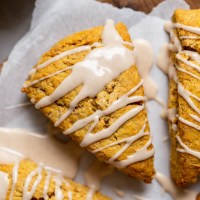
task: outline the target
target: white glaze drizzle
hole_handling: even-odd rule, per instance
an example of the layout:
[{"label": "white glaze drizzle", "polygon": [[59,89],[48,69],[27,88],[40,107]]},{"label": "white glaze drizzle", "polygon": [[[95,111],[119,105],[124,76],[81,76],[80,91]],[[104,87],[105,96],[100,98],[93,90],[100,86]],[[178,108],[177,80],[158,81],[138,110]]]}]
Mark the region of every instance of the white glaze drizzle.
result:
[{"label": "white glaze drizzle", "polygon": [[[194,69],[199,72],[200,72],[200,66],[198,65],[200,63],[200,55],[196,52],[194,52],[186,50],[182,50],[181,44],[177,35],[174,29],[176,28],[180,28],[187,31],[200,35],[200,28],[196,27],[192,27],[177,23],[167,22],[165,25],[165,29],[170,35],[171,41],[172,39],[172,44],[169,44],[167,50],[167,44],[165,49],[167,52],[169,48],[171,51],[178,52],[176,55],[176,59],[177,59],[182,62],[186,65]],[[189,104],[191,108],[199,114],[200,114],[200,110],[198,108],[191,99],[191,97],[192,97],[198,101],[200,101],[200,98],[190,92],[181,85],[178,81],[177,75],[176,77],[171,77],[175,82],[178,86],[178,94]],[[180,144],[183,148],[181,151],[181,149],[177,149],[177,151],[181,152],[188,153],[198,158],[198,156],[196,156],[200,153],[191,149],[184,144],[179,136],[177,136],[177,139]],[[177,66],[173,67],[175,66],[169,64],[168,66],[169,71],[171,68],[175,69],[175,68],[180,71],[186,73],[199,80],[200,80],[200,77],[188,71]],[[200,126],[189,121],[179,116],[178,115],[178,120],[187,125],[198,130],[200,130]],[[191,116],[195,121],[200,122],[200,121],[199,117],[195,115],[189,114],[190,118]],[[188,60],[181,55],[185,55],[190,57],[189,58],[193,60],[191,61],[196,61],[198,64],[197,64]],[[172,128],[176,131],[177,131],[177,125],[174,129],[175,124],[172,123]],[[179,39],[188,39],[191,37],[187,36]],[[164,56],[168,55],[166,54],[162,53],[163,57]]]},{"label": "white glaze drizzle", "polygon": [[195,36],[187,35],[185,36],[180,36],[180,39],[200,39],[200,37],[199,36]]},{"label": "white glaze drizzle", "polygon": [[195,129],[200,131],[200,126],[197,125],[181,117],[178,117],[179,121],[180,121],[185,124],[193,128],[195,128]]},{"label": "white glaze drizzle", "polygon": [[30,75],[34,74],[39,69],[41,69],[49,65],[58,60],[70,55],[78,53],[84,51],[91,50],[92,47],[98,47],[102,45],[99,43],[93,43],[95,44],[82,46],[66,51],[61,53],[50,59],[43,63],[39,65],[35,68],[30,71]]},{"label": "white glaze drizzle", "polygon": [[156,181],[162,186],[165,192],[169,193],[173,200],[196,200],[196,198],[198,194],[198,192],[186,190],[180,189],[182,188],[177,188],[175,184],[167,177],[161,173],[159,172],[157,172],[155,176]]},{"label": "white glaze drizzle", "polygon": [[0,164],[4,164],[2,163],[6,164],[15,163],[24,158],[22,154],[15,151],[11,149],[7,148],[3,146],[0,146],[0,156],[1,154],[0,160]]},{"label": "white glaze drizzle", "polygon": [[[40,165],[38,168],[33,171],[31,171],[29,175],[27,177],[24,184],[23,191],[23,200],[31,200],[38,186],[42,179],[42,168]],[[32,181],[33,177],[35,177],[36,175],[37,177],[30,190],[29,189],[30,182]]]},{"label": "white glaze drizzle", "polygon": [[192,62],[187,60],[180,55],[180,53],[186,53],[184,54],[189,55],[187,50],[187,54],[185,51],[183,51],[181,52],[177,54],[176,53],[176,58],[184,63],[189,66],[193,68],[199,72],[200,72],[200,66],[196,64],[192,63]]},{"label": "white glaze drizzle", "polygon": [[177,148],[177,152],[178,151],[182,153],[187,153],[194,156],[199,159],[200,159],[200,152],[198,152],[194,150],[193,150],[183,143],[183,142],[179,136],[176,136],[177,139],[182,148],[183,149]]},{"label": "white glaze drizzle", "polygon": [[[200,55],[196,52],[195,52],[188,50],[184,50],[178,53],[178,54],[182,53],[188,56],[193,60],[198,62],[199,64],[200,60]],[[189,65],[190,67],[190,63],[186,63]]]},{"label": "white glaze drizzle", "polygon": [[18,104],[5,107],[5,110],[8,110],[22,107],[30,106],[32,104],[29,102],[24,102],[26,103],[22,103]]},{"label": "white glaze drizzle", "polygon": [[[115,28],[113,20],[107,20],[102,33],[102,46],[93,50],[87,55],[83,61],[77,63],[72,67],[72,71],[68,77],[64,79],[51,95],[41,98],[36,104],[36,108],[39,108],[47,106],[58,100],[77,87],[81,85],[83,86],[78,94],[71,102],[68,110],[56,121],[55,126],[59,126],[73,111],[80,101],[81,101],[87,97],[95,97],[107,84],[126,70],[136,62],[141,68],[141,72],[145,77],[147,76],[153,61],[152,47],[148,46],[148,59],[141,59],[141,56],[136,56],[137,54],[141,54],[141,52],[137,53],[137,51],[143,50],[147,46],[143,41],[138,44],[141,48],[137,48],[137,43],[134,52],[123,45],[125,44],[133,46],[128,42],[124,42]],[[93,114],[74,123],[69,129],[64,131],[64,134],[69,134],[82,128],[89,123],[93,122],[80,144],[83,148],[110,136],[122,126],[125,122],[139,114],[144,108],[144,104],[143,104],[132,109],[119,118],[108,128],[93,134],[92,131],[99,121],[100,117],[107,115],[131,103],[145,101],[145,97],[139,96],[128,97],[142,85],[142,80],[137,86],[114,102],[104,111],[98,110]],[[144,147],[137,151],[135,156],[132,155],[127,157],[128,160],[118,161],[114,164],[121,167],[131,164],[131,161],[135,162],[146,159],[153,155],[154,150],[147,151],[147,149],[151,144],[151,138]],[[58,55],[53,58],[40,65],[35,68],[33,74],[38,69],[45,67],[51,63],[63,57]],[[66,56],[71,51],[67,51],[60,54]],[[125,147],[117,153],[124,152]],[[37,80],[29,84],[41,81],[42,80]],[[145,69],[144,65],[148,65],[148,69]],[[51,78],[56,73],[49,75]],[[129,138],[128,142],[133,138]],[[129,146],[128,143],[124,146]],[[80,51],[84,49],[79,49]],[[46,79],[47,77],[42,77]],[[98,42],[98,46],[100,46]]]},{"label": "white glaze drizzle", "polygon": [[192,97],[198,101],[200,101],[200,98],[193,94],[187,90],[179,83],[178,86],[178,92],[181,97],[186,100],[186,101],[190,106],[193,110],[195,110],[199,115],[200,113],[200,111],[191,99],[190,97]]},{"label": "white glaze drizzle", "polygon": [[[17,183],[18,176],[19,160],[23,158],[23,156],[19,153],[4,147],[1,147],[0,145],[0,164],[6,164],[15,163],[12,170],[12,183],[11,190],[9,198],[11,200],[13,199],[13,195],[16,183]],[[2,186],[3,189],[4,187],[4,189],[7,187]],[[3,193],[8,193],[5,191],[3,191]]]},{"label": "white glaze drizzle", "polygon": [[51,174],[48,170],[47,173],[46,178],[43,190],[43,196],[44,200],[48,200],[48,191],[51,177]]},{"label": "white glaze drizzle", "polygon": [[182,24],[178,23],[174,23],[173,26],[175,28],[179,28],[184,30],[195,34],[200,35],[200,28],[198,27],[194,27]]},{"label": "white glaze drizzle", "polygon": [[17,183],[18,176],[19,162],[16,162],[12,170],[12,184],[11,193],[9,199],[12,200],[13,199],[13,195],[16,183]]},{"label": "white glaze drizzle", "polygon": [[200,118],[198,116],[191,114],[189,114],[190,116],[191,117],[198,122],[200,122]]},{"label": "white glaze drizzle", "polygon": [[68,200],[72,200],[73,196],[73,194],[70,190],[67,194],[68,198]]},{"label": "white glaze drizzle", "polygon": [[96,189],[91,187],[87,194],[86,199],[87,200],[92,200],[93,198],[93,196],[96,190],[94,190]]},{"label": "white glaze drizzle", "polygon": [[169,33],[170,35],[170,37],[173,43],[171,44],[169,44],[169,49],[174,52],[180,52],[182,49],[181,43],[180,42],[174,29],[175,28],[174,24],[170,21],[167,21],[164,26],[165,31]]},{"label": "white glaze drizzle", "polygon": [[57,75],[63,72],[70,70],[72,70],[72,67],[67,67],[61,70],[59,70],[49,75],[43,77],[39,79],[33,81],[27,84],[23,84],[25,85],[22,87],[26,88],[36,84],[42,81]]},{"label": "white glaze drizzle", "polygon": [[[128,160],[137,159],[137,157],[136,159],[137,156],[134,159],[133,156],[133,155],[127,158],[127,162],[124,162],[122,165],[122,161],[120,165],[118,164],[116,165],[115,160],[119,157],[128,149],[131,144],[140,138],[146,135],[150,135],[148,134],[150,133],[144,132],[146,126],[146,122],[141,129],[137,134],[138,135],[134,135],[127,138],[125,138],[121,140],[117,141],[105,146],[93,151],[93,153],[95,153],[103,150],[104,149],[118,144],[125,143],[125,144],[115,155],[110,158],[107,162],[112,164],[116,166],[124,167],[125,167],[129,164]],[[150,152],[153,154],[154,151]],[[137,152],[136,150],[136,156],[137,154]],[[148,151],[147,148],[146,150]],[[147,146],[149,146],[148,144]],[[150,153],[149,151],[148,153]]]},{"label": "white glaze drizzle", "polygon": [[[150,133],[144,132],[144,130],[146,126],[146,122],[142,127],[140,131],[135,135],[128,137],[112,143],[103,147],[100,148],[93,151],[91,152],[95,153],[101,151],[106,148],[113,146],[117,144],[124,143],[126,143],[126,146],[125,144],[123,148],[124,150],[122,151],[125,151],[133,142],[146,135],[150,135],[148,134]],[[120,154],[120,155],[124,152],[122,152],[118,154]],[[119,157],[118,155],[117,157]],[[112,159],[114,159],[113,157]]]},{"label": "white glaze drizzle", "polygon": [[9,187],[9,181],[8,174],[1,172],[0,173],[0,187],[1,185],[0,190],[0,196],[2,200],[6,199],[7,194]]},{"label": "white glaze drizzle", "polygon": [[176,69],[187,74],[188,74],[193,77],[199,80],[200,80],[200,77],[199,77],[196,75],[192,73],[187,71],[187,70],[180,68],[176,66]]},{"label": "white glaze drizzle", "polygon": [[131,164],[134,163],[145,160],[153,156],[154,154],[154,149],[149,150],[147,149],[151,146],[152,142],[152,139],[150,138],[148,142],[141,148],[137,150],[136,151],[134,154],[127,156],[128,157],[124,160],[117,161],[113,160],[115,161],[109,161],[107,162],[112,163],[112,165],[119,168],[123,168],[126,167]]},{"label": "white glaze drizzle", "polygon": [[[25,88],[32,86],[42,81],[55,76],[63,72],[70,70],[72,70],[72,66],[69,66],[65,68],[57,71],[53,73],[43,77],[39,79],[33,81],[29,83],[26,83],[22,86]],[[128,46],[134,47],[134,45],[132,43],[128,42],[123,42],[123,44],[130,45]],[[79,47],[72,49],[75,50],[78,48],[80,50],[79,52],[86,50],[83,47],[82,51]],[[59,60],[59,57],[55,58],[57,59],[53,59],[51,63],[55,62],[55,61]],[[14,107],[18,107],[18,105],[15,106],[14,104],[14,106],[9,106],[8,109],[10,109],[10,107],[12,108],[12,107],[16,108]],[[100,45],[95,45],[93,46],[99,47],[101,46],[99,42],[98,44]],[[44,67],[48,66],[48,64],[47,64],[42,67]],[[139,58],[136,60],[140,60],[143,58]],[[34,101],[31,103],[35,103]],[[93,43],[96,44],[98,43]],[[22,104],[21,106],[23,106]],[[19,106],[20,108],[20,105]]]},{"label": "white glaze drizzle", "polygon": [[63,200],[64,196],[61,188],[62,184],[62,182],[61,177],[54,176],[56,177],[54,177],[55,185],[55,200]]}]

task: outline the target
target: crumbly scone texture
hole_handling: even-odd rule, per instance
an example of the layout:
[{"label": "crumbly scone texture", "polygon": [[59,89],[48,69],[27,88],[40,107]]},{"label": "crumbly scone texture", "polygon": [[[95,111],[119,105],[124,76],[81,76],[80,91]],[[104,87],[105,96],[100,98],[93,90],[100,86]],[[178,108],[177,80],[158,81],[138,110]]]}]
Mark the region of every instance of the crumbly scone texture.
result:
[{"label": "crumbly scone texture", "polygon": [[[200,173],[200,160],[192,155],[185,153],[181,153],[177,151],[177,148],[182,148],[176,138],[177,134],[180,137],[184,144],[185,144],[192,149],[200,152],[200,131],[197,130],[175,119],[173,123],[177,125],[178,128],[177,131],[173,130],[171,121],[169,123],[169,127],[171,139],[171,172],[173,180],[179,185],[184,185],[196,182]],[[190,121],[195,124],[200,125],[199,123],[189,116],[189,114],[193,114],[200,117],[200,115],[192,109],[184,99],[178,94],[178,90],[177,85],[173,80],[170,80],[169,101],[169,108],[173,108],[177,109],[178,116]],[[200,10],[176,10],[173,17],[173,22],[193,26],[200,27]],[[186,73],[176,70],[177,75],[179,83],[186,89],[196,96],[200,97],[200,80],[197,79]],[[185,50],[191,50],[200,53],[200,40],[192,39],[180,39],[184,51]],[[186,65],[182,62],[175,58],[175,54],[171,52],[172,59],[176,66],[182,69],[184,69],[200,77],[200,73],[196,70]],[[176,32],[179,38],[182,36],[195,35],[188,32],[181,29],[177,29]],[[191,99],[200,110],[200,102],[191,97]],[[189,57],[184,54],[180,54],[185,58],[191,61]],[[200,65],[192,61],[196,64]]]},{"label": "crumbly scone texture", "polygon": [[[23,196],[23,190],[25,182],[27,177],[32,171],[36,170],[39,166],[35,163],[29,160],[21,160],[19,164],[17,181],[14,189],[13,196],[12,200],[21,200]],[[78,200],[76,199],[85,200],[86,198],[89,190],[90,189],[86,187],[71,180],[67,178],[63,178],[65,179],[62,182],[61,187],[60,187],[64,196],[64,200],[68,200],[68,192],[72,192],[72,200]],[[47,175],[47,171],[43,168],[41,175],[42,173],[42,178],[32,198],[32,200],[42,200],[43,198],[43,192]],[[12,170],[14,166],[14,164],[0,164],[0,171],[8,174],[8,177],[10,181],[9,189],[5,200],[9,200],[11,192],[12,186],[12,181],[13,179],[12,174]],[[47,195],[48,193],[48,199],[53,200],[55,199],[55,187],[56,185],[54,177],[55,174],[52,173],[50,179],[48,190]],[[110,198],[103,195],[98,192],[95,192],[92,199],[95,200],[110,200]],[[38,176],[34,176],[31,181],[29,187],[29,192],[32,187],[37,177]],[[70,184],[66,184],[65,180],[66,181]]]},{"label": "crumbly scone texture", "polygon": [[[107,84],[104,89],[93,98],[87,98],[79,103],[73,112],[59,127],[63,131],[72,126],[77,120],[82,119],[92,114],[97,110],[104,110],[116,100],[137,85],[141,80],[135,65],[133,65],[126,71],[121,74],[114,80]],[[42,63],[62,52],[68,50],[85,45],[90,45],[96,42],[101,42],[101,35],[103,30],[103,26],[97,27],[74,34],[65,38],[59,42],[40,58],[38,64]],[[128,121],[115,132],[112,136],[90,145],[87,150],[92,151],[109,144],[130,136],[137,134],[147,119],[147,113],[144,109],[136,116]],[[55,89],[71,72],[67,71],[27,88],[22,88],[22,91],[26,93],[30,99],[34,99],[36,103],[43,97],[51,94]],[[39,79],[52,73],[67,67],[68,66],[72,66],[76,63],[84,59],[85,57],[90,51],[84,51],[66,57],[55,62],[42,69],[39,69],[36,73],[29,77],[26,83],[30,83],[31,81]],[[64,114],[69,107],[70,103],[80,90],[82,86],[80,86],[54,103],[41,109],[42,113],[45,115],[54,123]],[[148,183],[151,181],[154,174],[153,157],[146,160],[132,164],[120,170],[133,177],[143,180]],[[109,115],[100,118],[99,122],[93,131],[94,133],[106,128],[113,124],[118,118],[131,109],[142,103],[140,102],[127,105],[127,106]],[[150,136],[146,135],[132,144],[117,160],[122,160],[135,152],[146,144]],[[105,149],[94,154],[101,160],[106,161],[122,148],[123,144],[119,144]],[[80,143],[83,139],[88,129],[91,124],[88,125],[72,134],[70,135],[76,142]],[[123,23],[117,23],[116,28],[124,41],[131,41],[131,40],[126,27]],[[143,96],[144,94],[143,87],[140,87],[133,95]],[[147,121],[146,132],[150,131],[149,125]],[[152,144],[149,149],[153,148]]]}]

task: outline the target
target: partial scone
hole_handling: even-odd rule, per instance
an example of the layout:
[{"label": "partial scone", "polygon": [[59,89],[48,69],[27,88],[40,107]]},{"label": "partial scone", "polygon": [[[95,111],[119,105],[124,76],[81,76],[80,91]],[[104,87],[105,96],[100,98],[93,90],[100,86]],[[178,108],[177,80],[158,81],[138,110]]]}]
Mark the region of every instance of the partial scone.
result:
[{"label": "partial scone", "polygon": [[113,21],[107,20],[105,26],[100,26],[74,34],[65,38],[59,42],[40,58],[39,62],[31,72],[29,77],[22,89],[28,96],[32,103],[36,104],[36,108],[40,109],[50,120],[66,134],[70,134],[71,137],[83,147],[87,147],[88,150],[93,153],[100,159],[118,168],[122,171],[131,176],[143,180],[148,183],[151,182],[154,173],[153,160],[154,150],[151,141],[150,130],[145,107],[145,100],[143,86],[143,81],[140,77],[135,62],[134,50],[125,24],[119,23],[115,26]]},{"label": "partial scone", "polygon": [[32,199],[36,200],[47,199],[51,200],[55,199],[74,200],[83,200],[87,199],[94,200],[109,200],[109,198],[84,186],[77,183],[69,179],[62,177],[62,175],[52,171],[48,168],[37,164],[29,160],[22,160],[18,163],[8,164],[4,164],[0,163],[0,189],[1,193],[0,199],[7,200],[11,199],[13,200]]},{"label": "partial scone", "polygon": [[171,51],[171,57],[173,65],[170,66],[169,73],[170,78],[169,105],[169,124],[171,139],[171,173],[174,180],[178,185],[183,185],[196,182],[200,173],[200,54],[200,10],[179,10],[181,9],[175,11],[173,18],[174,23],[168,22],[165,27],[170,34],[171,38],[171,44],[168,46]]}]

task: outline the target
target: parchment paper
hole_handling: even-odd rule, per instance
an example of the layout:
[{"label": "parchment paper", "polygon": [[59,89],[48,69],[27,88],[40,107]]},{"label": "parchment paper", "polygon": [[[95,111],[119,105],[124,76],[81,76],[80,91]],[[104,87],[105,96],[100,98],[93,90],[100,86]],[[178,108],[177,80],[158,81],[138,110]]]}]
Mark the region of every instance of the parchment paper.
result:
[{"label": "parchment paper", "polygon": [[[46,132],[46,128],[47,120],[32,106],[27,106],[8,109],[8,107],[29,101],[20,91],[22,85],[32,67],[37,61],[41,54],[48,50],[53,44],[62,38],[74,32],[89,28],[98,25],[102,25],[108,17],[118,22],[122,21],[128,26],[132,39],[143,38],[147,40],[151,43],[156,55],[163,42],[167,42],[168,38],[163,29],[164,20],[169,20],[175,8],[188,8],[188,6],[183,0],[169,0],[162,3],[158,6],[148,15],[141,12],[137,12],[127,8],[119,9],[107,4],[103,4],[92,0],[81,0],[77,1],[65,0],[38,0],[34,11],[30,29],[24,37],[16,44],[2,70],[0,78],[0,126],[7,127],[24,128],[42,133]],[[163,194],[161,187],[154,181],[149,185],[144,184],[139,181],[135,180],[124,175],[119,172],[118,171],[106,178],[102,186],[101,191],[117,200],[122,198],[116,196],[113,192],[111,188],[116,187],[125,191],[125,195],[124,199],[129,200],[134,199],[134,195],[139,195],[154,200],[166,199],[171,199],[168,194]],[[169,176],[169,143],[162,141],[168,136],[167,123],[160,116],[162,108],[155,101],[148,102],[149,118],[153,135],[153,142],[155,146],[155,164],[157,170]],[[168,84],[167,77],[154,65],[151,72],[151,76],[159,86],[158,96],[167,103]],[[92,154],[87,153],[81,161],[81,166],[76,180],[83,183],[83,171],[94,158]],[[200,188],[200,184],[191,187],[196,190]]]}]

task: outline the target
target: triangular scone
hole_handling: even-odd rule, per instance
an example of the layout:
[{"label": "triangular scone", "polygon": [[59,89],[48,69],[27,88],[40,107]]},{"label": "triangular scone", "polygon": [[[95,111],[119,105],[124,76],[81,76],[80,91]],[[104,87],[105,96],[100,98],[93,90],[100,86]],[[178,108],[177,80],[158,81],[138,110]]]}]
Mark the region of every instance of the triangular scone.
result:
[{"label": "triangular scone", "polygon": [[94,200],[108,200],[111,199],[103,195],[73,181],[67,178],[64,178],[60,173],[58,174],[47,167],[37,164],[29,160],[21,160],[20,162],[11,164],[0,163],[0,167],[1,199],[5,196],[6,198],[2,200],[6,200],[13,199],[11,200],[27,199],[32,199],[36,200],[45,199],[61,199],[76,200],[78,199],[83,200],[87,199]]},{"label": "triangular scone", "polygon": [[[178,185],[182,185],[196,182],[198,177],[200,174],[200,88],[200,43],[198,38],[200,38],[200,10],[176,10],[173,17],[173,22],[171,32],[173,31],[179,42],[176,42],[176,48],[172,48],[171,55],[175,71],[170,80],[169,105],[169,112],[171,116],[169,120],[171,140],[172,141],[171,148],[171,171],[173,179]],[[190,27],[198,27],[199,34],[195,34],[186,30],[195,31],[190,29]]]},{"label": "triangular scone", "polygon": [[[42,56],[37,66],[32,70],[31,74],[22,89],[37,107],[42,98],[49,104],[48,106],[40,107],[41,111],[55,124],[66,133],[71,133],[70,136],[83,147],[87,147],[89,151],[94,153],[98,158],[113,165],[130,176],[143,180],[148,183],[151,181],[154,174],[153,159],[154,152],[151,140],[150,130],[145,107],[145,100],[143,86],[143,82],[140,77],[134,60],[130,37],[125,24],[119,23],[115,26],[111,20],[108,20],[106,25],[97,27],[77,33],[63,39]],[[71,102],[79,95],[84,83],[78,86],[59,99],[50,104],[48,100],[44,99],[47,95],[51,95],[67,78],[68,82],[62,91],[74,84],[78,85],[79,79],[83,79],[91,84],[85,89],[90,92],[99,87],[107,79],[105,86],[94,96],[88,96],[71,109],[71,113],[62,123],[58,124],[63,115],[70,111],[69,107]],[[100,57],[101,67],[104,65],[108,68],[103,68],[98,73],[104,72],[103,79],[99,78],[96,74],[86,76],[87,71],[80,72],[74,71],[76,78],[70,81],[71,69],[66,71],[65,68],[69,66],[79,65],[80,61],[87,60],[86,67],[91,65],[90,61],[91,53],[95,50],[97,50],[95,63],[99,64],[99,54],[105,56],[109,61],[109,54],[112,53],[115,46],[125,52],[122,58],[119,56],[114,55],[114,62],[111,62],[111,66],[107,65],[107,60],[102,61]],[[46,62],[58,55],[62,55],[62,51],[66,55],[50,64]],[[63,69],[62,73],[59,73],[47,79],[49,75]],[[91,49],[85,50],[86,45],[92,45]],[[104,46],[102,42],[108,43],[104,50],[102,50]],[[68,50],[73,50],[73,54],[67,55],[70,51]],[[131,65],[127,65],[127,60],[131,61]],[[108,79],[115,74],[114,78],[108,81]],[[105,73],[106,69],[111,74]],[[126,69],[120,70],[126,65]],[[40,80],[37,84],[34,81]],[[85,119],[90,121],[85,123]],[[112,67],[111,71],[108,67]],[[46,80],[42,80],[45,76]],[[95,123],[95,127],[91,127]],[[83,48],[79,53],[80,48]],[[118,70],[118,75],[115,71]]]}]

